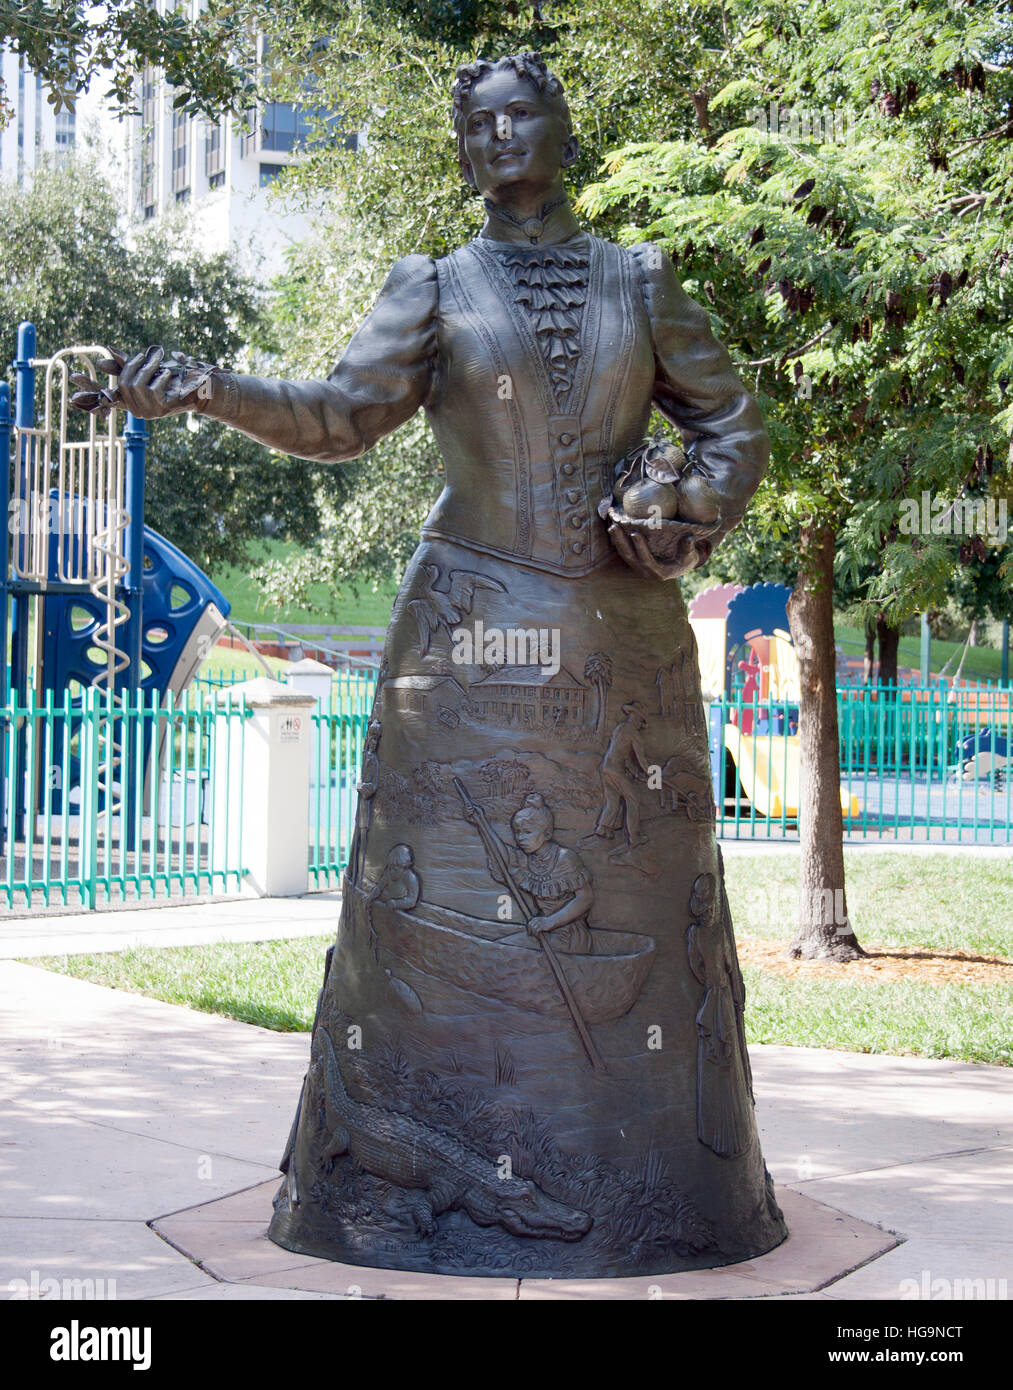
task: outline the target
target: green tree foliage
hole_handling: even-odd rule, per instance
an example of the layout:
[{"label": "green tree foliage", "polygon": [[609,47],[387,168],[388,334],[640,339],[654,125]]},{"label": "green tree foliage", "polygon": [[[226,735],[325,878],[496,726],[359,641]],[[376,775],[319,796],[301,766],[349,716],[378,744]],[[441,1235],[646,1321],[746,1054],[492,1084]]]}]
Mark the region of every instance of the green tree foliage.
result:
[{"label": "green tree foliage", "polygon": [[[911,610],[944,602],[953,571],[953,541],[944,535],[903,533],[901,502],[926,493],[953,497],[1009,489],[1010,379],[1010,200],[1013,184],[1009,7],[944,0],[829,0],[819,6],[800,0],[760,6],[752,0],[725,0],[723,43],[701,55],[699,131],[695,138],[634,143],[610,155],[602,182],[586,190],[580,205],[591,218],[626,210],[622,240],[658,239],[671,250],[688,291],[709,307],[717,330],[759,396],[773,439],[772,467],[753,508],[753,523],[792,546],[798,570],[788,615],[800,663],[801,867],[799,924],[791,954],[847,960],[860,953],[846,920],[827,915],[828,894],[844,894],[832,612],[833,574],[862,594],[865,613],[896,626]],[[980,536],[958,553],[968,565],[988,558]]]},{"label": "green tree foliage", "polygon": [[[261,332],[260,294],[227,256],[203,253],[187,246],[185,222],[161,225],[128,242],[118,221],[114,191],[95,164],[86,159],[59,168],[43,167],[27,191],[0,182],[0,261],[6,272],[0,283],[0,318],[6,338],[5,361],[13,358],[15,325],[26,319],[35,323],[40,357],[76,343],[136,346],[153,341],[211,360],[231,364]],[[249,541],[260,534],[265,514],[300,539],[307,540],[318,528],[310,465],[277,457],[253,441],[213,421],[201,419],[193,431],[181,416],[151,423],[146,477],[147,521],[205,567],[246,562]]]},{"label": "green tree foliage", "polygon": [[774,442],[773,465],[749,521],[794,550],[800,522],[817,520],[835,531],[838,574],[868,609],[897,623],[917,608],[944,603],[956,560],[971,567],[987,562],[988,543],[956,545],[947,535],[904,535],[899,503],[926,490],[936,497],[1010,497],[1009,438],[1013,424],[1010,249],[1013,176],[1009,7],[895,0],[870,7],[846,0],[816,6],[791,0],[775,6],[727,4],[728,43],[707,56],[708,136],[627,146],[609,157],[604,180],[586,190],[580,204],[590,217],[627,210],[623,240],[658,239],[671,250],[688,291],[709,307],[716,328],[760,398]]},{"label": "green tree foliage", "polygon": [[[253,35],[244,8],[228,0],[211,0],[196,22],[182,9],[172,8],[161,14],[154,5],[130,0],[107,0],[101,5],[63,0],[0,0],[0,35],[5,46],[22,56],[28,68],[42,79],[53,109],[74,108],[77,96],[87,90],[95,73],[112,80],[106,96],[122,111],[134,110],[137,68],[147,64],[160,68],[175,91],[174,105],[217,118],[225,108],[240,109],[250,101],[254,89],[246,74],[252,51]],[[10,106],[0,82],[0,124],[10,117]]]}]

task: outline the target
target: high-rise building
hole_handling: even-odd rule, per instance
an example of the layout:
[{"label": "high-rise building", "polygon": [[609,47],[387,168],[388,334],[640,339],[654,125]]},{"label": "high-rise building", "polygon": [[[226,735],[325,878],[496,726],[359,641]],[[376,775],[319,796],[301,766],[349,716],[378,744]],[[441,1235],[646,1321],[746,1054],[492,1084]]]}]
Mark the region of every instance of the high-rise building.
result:
[{"label": "high-rise building", "polygon": [[4,49],[0,54],[0,65],[6,97],[14,112],[12,121],[0,131],[0,177],[16,180],[19,187],[30,185],[34,171],[44,158],[65,159],[74,146],[76,138],[76,113],[64,109],[57,113],[47,101],[47,89],[19,54]]},{"label": "high-rise building", "polygon": [[[154,69],[145,68],[139,82],[139,114],[128,123],[127,186],[128,215],[133,222],[149,222],[182,205],[192,210],[195,232],[202,247],[213,250],[234,249],[247,270],[267,279],[283,269],[285,249],[308,234],[307,216],[271,194],[271,185],[304,145],[320,133],[321,120],[332,132],[339,118],[308,107],[271,101],[239,118],[229,115],[216,122],[190,117],[172,107],[173,92]],[[358,148],[359,136],[339,135],[349,147]],[[261,36],[259,57],[264,58],[265,40]]]}]

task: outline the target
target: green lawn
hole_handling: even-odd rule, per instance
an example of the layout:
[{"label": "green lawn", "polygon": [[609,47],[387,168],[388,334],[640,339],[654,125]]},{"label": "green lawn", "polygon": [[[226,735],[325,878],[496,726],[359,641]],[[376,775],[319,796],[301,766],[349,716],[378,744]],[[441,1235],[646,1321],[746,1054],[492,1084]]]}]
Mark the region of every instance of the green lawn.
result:
[{"label": "green lawn", "polygon": [[[861,848],[845,851],[848,914],[861,944],[882,947],[922,947],[934,950],[960,949],[1010,958],[1013,953],[1010,901],[1013,866],[1008,858],[962,855],[870,851]],[[797,876],[797,852],[748,855],[729,853],[725,858],[728,898],[737,931],[771,940],[790,940]]]},{"label": "green lawn", "polygon": [[[995,648],[980,646],[967,649],[962,675],[962,679],[977,680],[999,680],[1001,676],[1001,652]],[[952,657],[947,673],[951,677],[957,669],[964,643],[932,640],[930,652],[930,670],[938,674]],[[847,656],[852,659],[861,658],[864,652],[864,635],[861,630],[836,620],[835,625],[835,639],[843,648]],[[901,667],[919,671],[921,662],[920,636],[916,635],[902,635],[899,642],[898,662]]]},{"label": "green lawn", "polygon": [[284,669],[289,663],[282,659],[271,656],[264,656],[259,659],[243,649],[231,649],[219,646],[214,648],[201,664],[198,673],[198,677],[219,679],[227,677],[234,681],[244,680],[265,675],[263,661],[274,674]]},{"label": "green lawn", "polygon": [[314,612],[291,605],[277,610],[266,605],[259,589],[247,570],[267,560],[295,558],[300,548],[292,543],[278,540],[264,540],[250,547],[253,557],[249,568],[223,568],[211,577],[232,604],[231,620],[239,622],[259,622],[276,624],[321,622],[329,626],[343,624],[387,628],[392,604],[397,591],[397,580],[393,579],[381,592],[375,593],[363,588],[357,597],[350,591],[335,594],[325,583],[311,587],[310,599],[320,607]]},{"label": "green lawn", "polygon": [[945,985],[907,981],[872,983],[786,977],[749,965],[742,967],[747,991],[746,1027],[748,1042],[800,1045],[872,1053],[906,1054],[1013,1066],[1013,1042],[1009,1031],[1010,991],[1006,986]]},{"label": "green lawn", "polygon": [[[1010,990],[1006,985],[933,984],[907,980],[872,982],[848,978],[846,965],[831,977],[793,978],[748,965],[744,969],[749,996],[747,1030],[750,1041],[873,1052],[898,1053],[1013,1065],[1009,1026]],[[281,1031],[307,1031],[311,1026],[327,948],[334,936],[281,941],[164,949],[140,948],[112,954],[37,959],[29,963],[111,987],[144,994]],[[849,908],[862,944],[868,947],[914,946],[934,950],[960,949],[1009,957],[1008,862],[966,857],[864,854],[848,853]],[[726,867],[730,902],[739,933],[789,942],[797,857],[795,855],[729,856]]]}]

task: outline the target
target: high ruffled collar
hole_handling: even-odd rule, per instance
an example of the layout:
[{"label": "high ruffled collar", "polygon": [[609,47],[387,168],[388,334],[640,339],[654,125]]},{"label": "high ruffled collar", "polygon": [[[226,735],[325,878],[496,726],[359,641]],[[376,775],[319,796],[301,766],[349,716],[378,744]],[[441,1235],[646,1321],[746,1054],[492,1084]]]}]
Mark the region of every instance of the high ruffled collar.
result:
[{"label": "high ruffled collar", "polygon": [[534,244],[522,226],[517,226],[494,214],[488,214],[479,236],[484,243],[538,249],[565,242],[582,233],[568,199],[561,204],[549,210],[543,219],[541,232]]}]

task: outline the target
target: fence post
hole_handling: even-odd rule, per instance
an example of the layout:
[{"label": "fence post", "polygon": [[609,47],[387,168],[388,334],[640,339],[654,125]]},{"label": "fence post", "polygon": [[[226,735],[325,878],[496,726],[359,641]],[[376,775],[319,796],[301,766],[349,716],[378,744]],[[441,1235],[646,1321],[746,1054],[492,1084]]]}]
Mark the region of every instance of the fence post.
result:
[{"label": "fence post", "polygon": [[284,670],[285,684],[290,690],[307,695],[314,701],[315,708],[310,717],[311,732],[309,805],[310,867],[313,888],[320,888],[322,838],[329,845],[330,813],[333,800],[331,789],[331,740],[332,736],[331,699],[334,671],[323,663],[310,658],[304,658],[288,665]]},{"label": "fence post", "polygon": [[[102,710],[101,692],[93,686],[86,689],[83,694],[79,741],[80,776],[79,829],[81,896],[83,906],[92,909],[96,908],[98,863],[99,780],[101,767],[100,736],[100,725]],[[111,820],[107,816],[107,833]],[[107,807],[110,798],[107,794]]]},{"label": "fence post", "polygon": [[[212,865],[247,869],[246,883],[257,896],[299,896],[308,890],[310,767],[312,716],[317,701],[274,680],[257,678],[218,692],[219,707],[227,697],[244,701],[250,715],[246,721],[222,710],[216,717],[213,761],[210,772],[213,783]],[[239,864],[240,845],[243,863]]]}]

